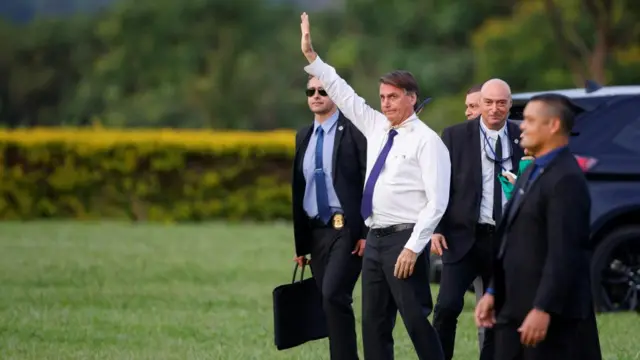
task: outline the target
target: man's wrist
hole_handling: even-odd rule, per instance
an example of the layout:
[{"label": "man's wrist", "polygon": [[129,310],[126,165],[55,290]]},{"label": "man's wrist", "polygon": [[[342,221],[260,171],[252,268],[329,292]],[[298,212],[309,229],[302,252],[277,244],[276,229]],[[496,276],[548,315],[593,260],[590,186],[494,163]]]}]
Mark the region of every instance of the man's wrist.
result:
[{"label": "man's wrist", "polygon": [[418,255],[419,253],[417,252],[413,249],[405,245],[404,249],[406,249],[413,253],[414,254]]},{"label": "man's wrist", "polygon": [[421,250],[417,241],[412,237],[410,237],[410,238],[405,244],[404,248],[409,250],[415,254],[420,254],[424,249],[424,247],[423,246]]},{"label": "man's wrist", "polygon": [[305,53],[305,56],[310,64],[314,62],[317,58],[318,55],[317,54],[315,51],[312,51],[308,53]]},{"label": "man's wrist", "polygon": [[488,287],[485,292],[485,294],[488,294],[494,296],[495,294],[495,290],[493,288],[489,287]]}]

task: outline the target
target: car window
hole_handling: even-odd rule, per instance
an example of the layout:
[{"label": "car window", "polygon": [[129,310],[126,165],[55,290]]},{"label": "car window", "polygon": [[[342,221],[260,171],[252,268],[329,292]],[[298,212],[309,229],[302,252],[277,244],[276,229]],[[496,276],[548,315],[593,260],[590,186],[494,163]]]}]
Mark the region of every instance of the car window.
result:
[{"label": "car window", "polygon": [[640,155],[640,115],[636,114],[635,118],[631,118],[631,121],[619,131],[612,139],[613,145],[618,146],[635,154]]},{"label": "car window", "polygon": [[587,113],[582,118],[586,121],[577,121],[574,130],[580,134],[573,138],[571,146],[574,151],[584,152],[592,154],[609,155],[640,155],[640,97],[633,97],[614,102],[593,112]]},{"label": "car window", "polygon": [[[599,105],[606,101],[607,99],[611,99],[611,97],[599,97],[595,98],[581,98],[571,99],[572,102],[580,109],[579,112],[593,110]],[[510,110],[509,119],[517,121],[523,121],[523,116],[524,108],[526,107],[527,101],[518,99],[519,100],[515,100]],[[549,93],[553,93],[552,91]]]},{"label": "car window", "polygon": [[512,120],[522,121],[523,119],[523,115],[524,107],[526,106],[526,102],[524,103],[515,103],[513,104],[509,114],[509,119]]}]

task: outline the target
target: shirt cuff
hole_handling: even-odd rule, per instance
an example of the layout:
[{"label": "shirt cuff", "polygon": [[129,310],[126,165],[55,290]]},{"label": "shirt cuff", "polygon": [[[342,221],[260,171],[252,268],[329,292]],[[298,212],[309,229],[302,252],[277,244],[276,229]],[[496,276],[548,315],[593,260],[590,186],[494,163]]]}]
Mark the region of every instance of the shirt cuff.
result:
[{"label": "shirt cuff", "polygon": [[319,77],[322,73],[322,68],[325,64],[318,55],[316,58],[313,62],[308,65],[304,67],[304,69],[307,73],[316,77]]},{"label": "shirt cuff", "polygon": [[495,292],[493,288],[489,287],[488,287],[485,292],[486,294],[495,295]]},{"label": "shirt cuff", "polygon": [[408,249],[417,254],[420,255],[429,243],[430,241],[430,237],[424,240],[417,238],[411,237],[407,242],[404,247],[404,248]]}]

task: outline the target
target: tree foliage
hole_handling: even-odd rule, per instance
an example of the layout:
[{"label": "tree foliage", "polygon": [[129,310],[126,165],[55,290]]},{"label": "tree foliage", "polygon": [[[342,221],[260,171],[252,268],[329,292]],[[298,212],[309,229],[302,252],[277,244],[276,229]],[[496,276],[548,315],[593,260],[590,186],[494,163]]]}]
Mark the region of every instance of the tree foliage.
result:
[{"label": "tree foliage", "polygon": [[474,37],[474,47],[478,56],[475,75],[477,79],[498,76],[504,77],[516,90],[549,89],[567,87],[583,87],[585,80],[594,80],[604,85],[619,85],[636,84],[640,82],[640,59],[638,51],[640,40],[640,3],[632,0],[613,1],[607,0],[532,0],[519,2],[511,16],[486,20]]},{"label": "tree foliage", "polygon": [[[23,25],[0,24],[0,120],[5,126],[90,125],[97,123],[111,127],[158,127],[264,129],[295,127],[310,120],[303,89],[305,85],[304,60],[299,51],[299,11],[288,3],[259,0],[167,0],[145,1],[122,0],[103,12],[70,18],[42,19]],[[640,2],[629,0],[502,0],[498,1],[408,0],[401,2],[374,0],[344,0],[344,6],[311,13],[315,48],[376,108],[378,76],[395,68],[411,70],[420,82],[422,95],[435,97],[421,117],[437,129],[462,119],[462,97],[468,86],[492,77],[502,77],[517,91],[581,86],[587,78],[607,84],[640,83]]]}]

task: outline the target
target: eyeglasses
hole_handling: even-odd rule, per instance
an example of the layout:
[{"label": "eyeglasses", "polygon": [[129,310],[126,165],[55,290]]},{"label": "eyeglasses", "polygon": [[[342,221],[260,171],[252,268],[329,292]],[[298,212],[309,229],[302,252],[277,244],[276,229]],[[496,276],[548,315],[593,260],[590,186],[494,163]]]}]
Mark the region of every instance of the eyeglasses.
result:
[{"label": "eyeglasses", "polygon": [[324,89],[320,89],[310,88],[311,89],[306,89],[306,93],[307,97],[311,97],[315,95],[317,89],[318,94],[321,96],[325,97],[328,95],[326,91]]}]

